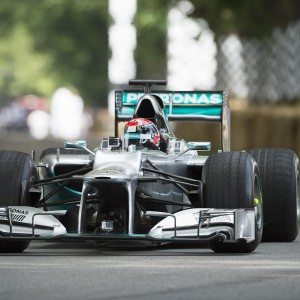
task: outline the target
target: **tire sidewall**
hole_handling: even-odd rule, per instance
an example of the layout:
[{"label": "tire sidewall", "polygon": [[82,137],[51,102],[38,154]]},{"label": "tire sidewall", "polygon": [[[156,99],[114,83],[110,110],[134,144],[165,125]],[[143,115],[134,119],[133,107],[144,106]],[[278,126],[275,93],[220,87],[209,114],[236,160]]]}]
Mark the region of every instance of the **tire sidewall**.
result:
[{"label": "tire sidewall", "polygon": [[[212,160],[218,158],[220,166],[214,164],[214,167],[219,168],[219,179],[221,174],[224,176],[230,176],[232,172],[238,172],[238,178],[232,183],[237,185],[238,193],[234,194],[235,199],[231,199],[231,201],[227,201],[223,198],[223,204],[218,207],[214,207],[209,204],[209,199],[204,199],[205,207],[209,208],[240,209],[254,209],[255,207],[254,203],[255,191],[255,178],[257,177],[259,181],[259,189],[261,194],[260,176],[258,167],[256,162],[248,153],[239,153],[239,158],[238,167],[232,165],[228,165],[230,170],[224,170],[222,163],[222,155],[225,159],[226,154],[221,153],[210,156],[204,166],[202,177],[204,184],[207,184],[208,177],[211,176]],[[259,244],[262,238],[263,226],[258,227],[258,218],[256,213],[255,218],[255,240],[247,244],[244,240],[232,243],[222,243],[214,242],[210,243],[210,246],[213,251],[220,253],[244,253],[253,252]],[[209,178],[210,182],[210,189],[214,188],[223,189],[224,193],[228,187],[224,186],[224,182],[220,181],[223,186],[218,186],[219,182],[212,182],[213,178]],[[231,155],[231,158],[238,154],[235,152],[226,155]],[[246,158],[245,164],[240,164],[240,160],[242,160]],[[235,157],[235,163],[237,163],[237,159]],[[262,205],[262,201],[261,203],[258,205]],[[205,189],[207,189],[206,185]]]}]

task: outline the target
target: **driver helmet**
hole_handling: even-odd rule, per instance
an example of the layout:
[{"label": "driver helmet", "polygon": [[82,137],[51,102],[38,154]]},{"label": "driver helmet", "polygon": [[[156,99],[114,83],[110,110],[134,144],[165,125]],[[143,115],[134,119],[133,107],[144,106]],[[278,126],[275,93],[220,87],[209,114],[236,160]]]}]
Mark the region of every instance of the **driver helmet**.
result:
[{"label": "driver helmet", "polygon": [[156,125],[151,121],[147,119],[143,118],[135,118],[126,123],[124,130],[124,136],[127,141],[128,145],[135,145],[137,149],[147,148],[152,149],[159,149],[160,141],[160,134],[158,129]]}]

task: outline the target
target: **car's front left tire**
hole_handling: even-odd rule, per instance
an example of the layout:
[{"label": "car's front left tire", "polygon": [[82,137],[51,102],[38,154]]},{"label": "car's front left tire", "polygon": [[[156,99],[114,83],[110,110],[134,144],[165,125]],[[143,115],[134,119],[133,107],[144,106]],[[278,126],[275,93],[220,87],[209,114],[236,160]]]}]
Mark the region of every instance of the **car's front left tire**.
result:
[{"label": "car's front left tire", "polygon": [[[30,155],[22,152],[8,151],[0,151],[0,207],[27,205],[30,203],[29,194],[25,192],[29,187],[22,188],[22,184],[25,185],[31,180],[37,179],[37,172],[35,164]],[[23,240],[15,240],[0,240],[0,253],[14,253],[23,252],[29,245],[31,241]]]}]

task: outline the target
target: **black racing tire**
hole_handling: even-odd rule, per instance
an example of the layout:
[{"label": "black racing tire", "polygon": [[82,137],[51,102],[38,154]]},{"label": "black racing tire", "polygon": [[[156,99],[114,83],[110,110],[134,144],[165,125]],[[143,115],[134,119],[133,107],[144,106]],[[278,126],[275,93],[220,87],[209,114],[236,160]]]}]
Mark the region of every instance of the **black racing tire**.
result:
[{"label": "black racing tire", "polygon": [[[26,181],[29,185],[29,181],[38,178],[37,170],[35,164],[30,155],[21,152],[9,151],[0,151],[0,207],[30,205],[31,201],[28,191],[26,194],[26,187],[22,190],[22,183]],[[29,245],[31,241],[19,240],[2,240],[0,243],[0,253],[16,253],[23,252]]]},{"label": "black racing tire", "polygon": [[[209,244],[212,250],[217,253],[248,253],[254,251],[261,241],[263,225],[262,218],[262,204],[259,171],[256,163],[252,157],[248,154],[243,152],[225,152],[211,155],[206,161],[203,168],[202,176],[202,180],[204,184],[204,193],[203,202],[205,208],[229,209],[246,208],[246,209],[255,208],[256,214],[256,221],[255,240],[248,243],[243,240],[234,243],[214,241]],[[254,198],[257,198],[256,208],[254,202]]]},{"label": "black racing tire", "polygon": [[298,170],[299,160],[295,152],[289,149],[279,148],[275,149],[269,148],[271,149],[256,149],[248,151],[257,162],[260,171],[263,197],[264,201],[264,221],[265,223],[263,237],[263,241],[270,242],[291,242],[295,240],[299,231],[299,177]]}]

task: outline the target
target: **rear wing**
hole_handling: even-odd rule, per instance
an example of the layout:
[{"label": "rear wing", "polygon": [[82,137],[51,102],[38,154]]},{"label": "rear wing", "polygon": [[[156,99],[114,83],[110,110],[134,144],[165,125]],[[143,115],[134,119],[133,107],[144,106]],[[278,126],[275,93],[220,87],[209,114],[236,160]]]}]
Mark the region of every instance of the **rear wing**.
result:
[{"label": "rear wing", "polygon": [[[221,124],[222,151],[230,151],[230,116],[229,107],[227,99],[227,93],[220,91],[151,91],[151,94],[159,96],[163,100],[165,108],[164,109],[169,121],[197,121],[216,122]],[[117,90],[115,93],[115,135],[118,136],[118,123],[124,121],[130,120],[133,116],[137,104],[139,100],[146,92],[139,90]]]}]

